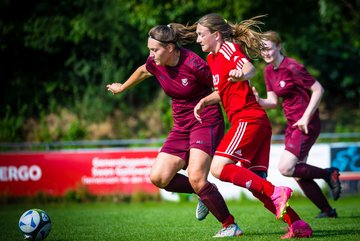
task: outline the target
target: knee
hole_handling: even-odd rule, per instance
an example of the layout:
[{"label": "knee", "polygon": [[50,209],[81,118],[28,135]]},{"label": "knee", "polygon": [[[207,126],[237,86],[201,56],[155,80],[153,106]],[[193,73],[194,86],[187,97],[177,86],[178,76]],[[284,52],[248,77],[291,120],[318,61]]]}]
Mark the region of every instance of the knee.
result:
[{"label": "knee", "polygon": [[223,166],[219,164],[217,164],[213,162],[211,165],[210,170],[211,174],[216,178],[219,179],[223,168]]},{"label": "knee", "polygon": [[165,181],[167,180],[165,180],[159,175],[158,175],[154,173],[150,173],[150,180],[152,184],[160,188],[164,188],[169,183]]},{"label": "knee", "polygon": [[279,165],[278,169],[280,173],[284,176],[291,177],[293,173],[293,168],[289,168],[288,166],[280,165]]},{"label": "knee", "polygon": [[205,178],[201,178],[200,175],[189,175],[189,180],[190,184],[196,193],[198,193],[205,184],[207,179]]},{"label": "knee", "polygon": [[190,184],[196,193],[201,190],[203,186],[207,183],[207,179],[209,171],[208,170],[210,169],[198,168],[189,168],[188,171],[188,179]]}]

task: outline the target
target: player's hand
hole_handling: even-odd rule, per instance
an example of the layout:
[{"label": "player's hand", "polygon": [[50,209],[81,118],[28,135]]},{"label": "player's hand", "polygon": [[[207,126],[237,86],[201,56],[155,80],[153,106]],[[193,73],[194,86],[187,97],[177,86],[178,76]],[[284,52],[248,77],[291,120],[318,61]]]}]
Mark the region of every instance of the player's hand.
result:
[{"label": "player's hand", "polygon": [[237,82],[242,81],[243,75],[244,75],[242,71],[243,70],[236,69],[234,69],[229,72],[229,76],[228,81],[233,82]]},{"label": "player's hand", "polygon": [[108,91],[109,91],[113,94],[117,94],[121,92],[122,92],[122,84],[120,83],[111,83],[113,84],[109,84],[106,86]]},{"label": "player's hand", "polygon": [[257,102],[259,102],[259,95],[255,87],[253,85],[252,90]]},{"label": "player's hand", "polygon": [[194,108],[194,114],[196,119],[201,123],[202,123],[202,119],[201,121],[200,115],[203,109],[206,107],[204,99],[201,99],[198,103]]},{"label": "player's hand", "polygon": [[301,117],[294,125],[293,123],[293,127],[297,127],[298,129],[306,134],[308,134],[308,128],[309,118],[302,116],[304,117]]}]

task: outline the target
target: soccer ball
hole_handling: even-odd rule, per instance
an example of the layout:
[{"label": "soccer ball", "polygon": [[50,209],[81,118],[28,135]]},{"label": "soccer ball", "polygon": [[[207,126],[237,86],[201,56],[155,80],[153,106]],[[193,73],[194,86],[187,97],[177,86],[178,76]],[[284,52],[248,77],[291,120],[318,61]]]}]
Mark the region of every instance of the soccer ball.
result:
[{"label": "soccer ball", "polygon": [[19,228],[20,230],[23,234],[25,239],[28,240],[35,241],[39,241],[43,240],[47,237],[50,232],[51,228],[51,222],[50,218],[45,211],[44,211],[40,209],[30,209],[23,213],[19,220]]}]

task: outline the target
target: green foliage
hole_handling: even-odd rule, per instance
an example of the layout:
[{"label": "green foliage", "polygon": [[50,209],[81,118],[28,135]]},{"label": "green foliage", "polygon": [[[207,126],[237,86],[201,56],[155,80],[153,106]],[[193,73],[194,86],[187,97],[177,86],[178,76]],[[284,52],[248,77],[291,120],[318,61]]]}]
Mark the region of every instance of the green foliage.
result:
[{"label": "green foliage", "polygon": [[359,110],[348,113],[348,110],[344,109],[337,112],[336,113],[334,119],[336,120],[335,127],[336,132],[341,133],[355,133],[360,132],[360,112]]},{"label": "green foliage", "polygon": [[[161,93],[155,79],[150,79],[121,95],[113,96],[106,91],[106,84],[114,82],[124,82],[137,67],[145,62],[148,55],[146,42],[149,29],[155,25],[176,22],[192,24],[205,14],[212,12],[220,13],[230,21],[235,22],[261,14],[265,14],[263,30],[271,29],[279,31],[285,43],[288,55],[301,61],[325,87],[324,103],[327,111],[336,112],[338,108],[346,106],[357,111],[360,107],[360,92],[358,64],[360,53],[360,34],[358,30],[360,25],[359,1],[312,0],[296,1],[289,5],[280,0],[235,1],[231,0],[218,1],[200,0],[172,0],[164,2],[152,0],[140,1],[112,0],[65,0],[55,3],[46,0],[30,1],[13,0],[0,2],[0,40],[1,76],[0,141],[49,140],[61,140],[75,138],[89,138],[89,131],[86,127],[118,116],[116,112],[121,112],[121,119],[112,120],[111,124],[119,122],[127,122],[126,117],[150,104],[156,106],[161,110],[161,118],[163,129],[162,136],[173,126],[169,101],[153,103],[161,99],[156,97]],[[46,122],[47,116],[57,112],[61,108],[75,114],[77,123],[68,131],[58,127],[56,135],[50,130],[53,126]],[[145,121],[138,121],[138,127],[114,136],[108,132],[108,138],[133,138],[135,131],[146,138],[147,128]],[[25,124],[34,119],[39,125],[48,125],[37,129],[42,131],[30,137]],[[274,123],[284,123],[279,109],[268,113]],[[253,81],[262,94],[264,89],[263,80],[260,75]],[[187,46],[204,58],[207,54],[202,52],[196,43]],[[346,130],[353,124],[346,121],[339,124],[346,125],[328,131]]]},{"label": "green foliage", "polygon": [[[10,106],[6,105],[4,109],[5,109],[5,114],[0,120],[0,141],[2,142],[6,142],[10,140],[16,141],[20,141],[21,135],[21,130],[23,123],[24,117],[23,115],[17,116],[12,115],[12,113],[10,113]],[[23,113],[26,108],[25,106],[22,111],[21,109],[19,114],[23,114]]]},{"label": "green foliage", "polygon": [[[359,5],[359,1],[345,1],[325,0],[313,1],[311,0],[294,2],[290,8],[286,8],[281,0],[270,1],[260,0],[254,2],[253,10],[258,11],[266,11],[268,15],[266,22],[265,30],[270,29],[279,31],[287,47],[287,51],[290,56],[297,56],[302,59],[302,63],[308,68],[316,70],[315,77],[319,80],[326,90],[324,100],[327,108],[331,111],[337,110],[337,106],[345,106],[356,109],[360,108],[360,86],[358,83],[360,76],[357,70],[358,56],[360,56],[360,33],[354,30],[360,28],[360,15],[358,11]],[[281,5],[282,11],[274,11],[275,8]]]},{"label": "green foliage", "polygon": [[64,140],[82,140],[86,135],[86,131],[84,127],[79,123],[81,122],[76,121],[72,123],[71,124],[64,138]]},{"label": "green foliage", "polygon": [[85,202],[94,201],[96,198],[96,196],[90,193],[87,187],[83,185],[79,185],[73,190],[69,190],[65,193],[64,198],[65,201],[70,202]]}]

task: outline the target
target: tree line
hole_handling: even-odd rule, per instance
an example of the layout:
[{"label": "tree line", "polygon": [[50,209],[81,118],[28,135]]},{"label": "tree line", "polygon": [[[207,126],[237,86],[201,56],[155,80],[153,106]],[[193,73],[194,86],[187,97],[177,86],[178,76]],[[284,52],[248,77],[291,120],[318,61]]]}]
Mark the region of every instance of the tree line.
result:
[{"label": "tree line", "polygon": [[[123,82],[140,65],[144,63],[148,54],[146,43],[148,30],[155,25],[176,22],[192,24],[203,15],[212,12],[219,13],[230,21],[235,22],[264,14],[262,30],[277,30],[284,39],[286,54],[301,61],[320,82],[326,90],[322,106],[324,117],[327,121],[324,127],[327,131],[340,132],[360,131],[360,84],[359,80],[360,32],[359,0],[313,0],[295,1],[290,4],[283,0],[236,0],[213,1],[209,0],[172,0],[161,2],[154,0],[64,0],[60,1],[38,0],[5,0],[0,2],[0,57],[1,85],[0,142],[68,140],[94,138],[98,139],[143,137],[147,138],[165,135],[171,126],[170,101],[162,94],[155,80],[148,81],[121,95],[113,96],[106,91],[105,85],[114,81]],[[253,60],[258,72],[252,83],[265,95],[265,89],[262,72],[265,65],[262,60]],[[283,125],[282,111],[275,110],[269,114],[274,124]],[[205,57],[198,45],[194,44],[187,47]],[[149,120],[153,120],[160,127],[150,130]],[[154,117],[154,113],[161,117]]]}]

